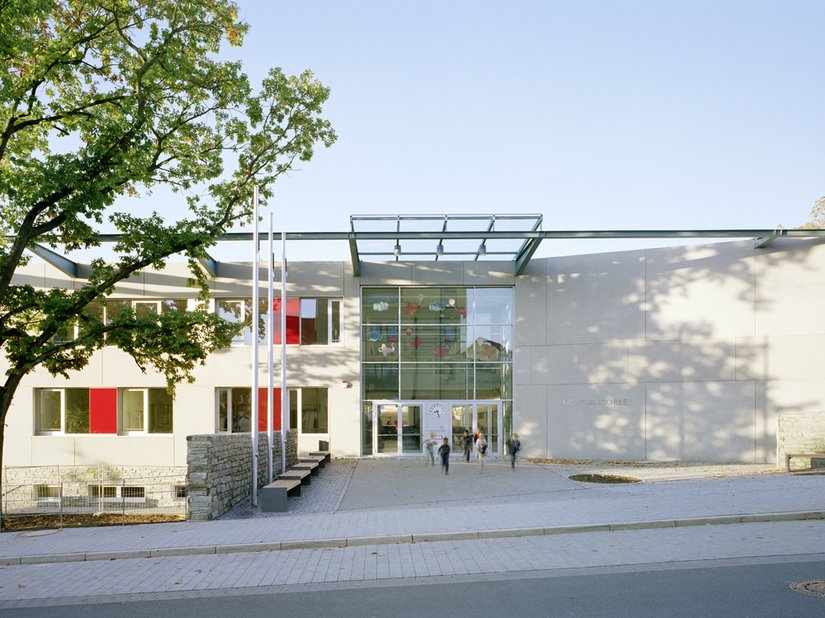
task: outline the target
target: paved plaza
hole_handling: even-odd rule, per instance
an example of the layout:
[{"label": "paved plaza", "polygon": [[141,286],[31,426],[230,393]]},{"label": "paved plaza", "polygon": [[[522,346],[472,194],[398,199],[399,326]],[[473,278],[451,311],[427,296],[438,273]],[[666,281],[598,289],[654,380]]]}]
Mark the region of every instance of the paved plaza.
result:
[{"label": "paved plaza", "polygon": [[[594,567],[766,557],[825,555],[825,475],[778,473],[769,466],[604,465],[519,462],[514,470],[504,462],[489,461],[482,472],[476,462],[453,461],[448,475],[418,459],[333,460],[298,498],[291,498],[289,513],[265,514],[247,503],[215,521],[5,533],[0,536],[0,606],[99,601],[141,595],[206,595],[229,590],[240,593],[274,587],[288,588],[309,583],[322,585]],[[596,473],[637,477],[639,483],[601,484],[570,480],[570,475]]]}]

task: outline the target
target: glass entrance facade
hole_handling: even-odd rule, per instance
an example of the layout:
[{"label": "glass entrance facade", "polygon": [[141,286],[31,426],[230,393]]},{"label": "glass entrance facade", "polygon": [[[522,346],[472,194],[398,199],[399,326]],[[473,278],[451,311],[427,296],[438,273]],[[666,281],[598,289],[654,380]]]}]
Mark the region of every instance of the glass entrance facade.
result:
[{"label": "glass entrance facade", "polygon": [[[363,415],[362,420],[362,455],[420,453],[428,430],[428,411],[434,402],[445,402],[449,413],[454,413],[453,405],[465,410],[461,422],[470,429],[493,433],[498,442],[501,425],[509,426],[512,412],[512,371],[513,289],[508,287],[364,287],[362,291],[361,358]],[[400,427],[393,435],[388,434],[387,419],[391,428]]]}]

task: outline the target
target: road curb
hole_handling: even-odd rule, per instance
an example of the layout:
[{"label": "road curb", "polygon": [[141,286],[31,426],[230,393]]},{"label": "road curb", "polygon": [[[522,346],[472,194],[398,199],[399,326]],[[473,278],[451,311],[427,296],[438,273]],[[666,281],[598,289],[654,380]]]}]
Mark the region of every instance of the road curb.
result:
[{"label": "road curb", "polygon": [[825,520],[825,511],[804,511],[800,512],[771,513],[660,520],[567,526],[446,532],[427,532],[399,535],[387,535],[371,537],[350,537],[294,540],[209,546],[186,546],[126,551],[44,554],[0,557],[0,566],[6,566],[147,558],[294,550],[299,549],[322,549],[341,548],[372,545],[475,540],[582,533],[632,531],[669,528],[788,521]]}]

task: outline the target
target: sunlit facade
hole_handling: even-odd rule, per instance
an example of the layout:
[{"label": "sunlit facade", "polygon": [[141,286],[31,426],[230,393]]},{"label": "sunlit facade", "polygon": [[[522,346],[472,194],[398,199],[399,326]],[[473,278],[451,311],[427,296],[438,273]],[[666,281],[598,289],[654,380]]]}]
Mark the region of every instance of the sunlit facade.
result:
[{"label": "sunlit facade", "polygon": [[[278,328],[262,338],[258,359],[252,359],[252,269],[250,263],[223,263],[211,280],[213,311],[244,326],[230,347],[216,352],[170,397],[161,374],[141,371],[129,356],[111,345],[95,353],[87,367],[63,379],[39,369],[23,379],[8,418],[5,466],[89,465],[186,466],[187,435],[248,432],[253,429],[252,371],[258,371],[258,431],[268,430],[268,344],[274,347],[272,426],[297,428],[299,451],[310,451],[327,442],[336,457],[422,457],[427,439],[451,438],[455,447],[464,431],[486,433],[494,456],[500,456],[510,432],[520,433],[525,456],[540,458],[661,461],[774,462],[778,455],[777,425],[784,417],[822,414],[825,404],[825,244],[815,239],[782,239],[763,249],[748,241],[551,258],[532,259],[518,276],[509,260],[363,262],[357,274],[350,262],[291,262],[287,279],[284,337]],[[107,303],[88,307],[103,317],[128,309],[141,312],[187,311],[197,300],[185,267],[174,263],[161,272],[147,271],[117,286]],[[47,263],[29,264],[16,274],[18,281],[44,288],[73,288],[77,280]],[[262,322],[280,325],[281,300],[261,301]],[[287,410],[281,411],[281,346],[286,345]],[[266,269],[259,283],[260,298],[267,298]],[[272,279],[281,285],[277,267]]]}]

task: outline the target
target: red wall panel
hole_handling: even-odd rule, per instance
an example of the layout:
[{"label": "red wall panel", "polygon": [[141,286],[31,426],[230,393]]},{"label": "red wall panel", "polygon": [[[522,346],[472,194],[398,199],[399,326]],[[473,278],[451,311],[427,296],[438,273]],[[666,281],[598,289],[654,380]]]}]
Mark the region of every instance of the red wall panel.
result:
[{"label": "red wall panel", "polygon": [[[264,387],[258,389],[258,431],[267,431],[267,389]],[[278,431],[281,427],[281,388],[273,388],[273,415],[274,419],[273,426],[273,430]]]},{"label": "red wall panel", "polygon": [[90,433],[104,433],[117,434],[118,429],[117,424],[117,388],[92,388],[90,391]]},{"label": "red wall panel", "polygon": [[[285,326],[286,330],[286,343],[296,345],[300,343],[300,299],[296,298],[288,298],[286,303],[287,309],[286,322]],[[280,319],[281,303],[280,299],[274,299],[273,302],[273,343],[277,345],[281,345],[280,326]]]}]

